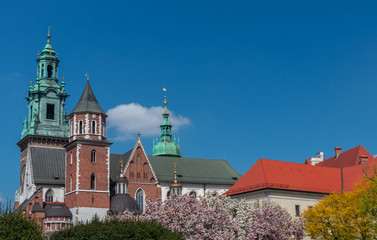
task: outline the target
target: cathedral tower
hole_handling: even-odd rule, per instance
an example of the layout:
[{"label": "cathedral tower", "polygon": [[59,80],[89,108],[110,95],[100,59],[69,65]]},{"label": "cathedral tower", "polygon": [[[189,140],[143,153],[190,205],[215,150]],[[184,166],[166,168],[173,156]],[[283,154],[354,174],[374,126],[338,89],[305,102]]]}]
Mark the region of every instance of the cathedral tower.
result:
[{"label": "cathedral tower", "polygon": [[110,207],[109,165],[110,157],[110,147],[111,143],[106,140],[106,120],[107,116],[98,103],[89,83],[89,78],[87,78],[86,85],[80,99],[75,107],[69,115],[70,131],[69,143],[66,147],[66,188],[65,201],[72,213],[74,222],[90,220],[96,214],[100,217],[105,217]]},{"label": "cathedral tower", "polygon": [[[37,58],[37,71],[35,83],[31,82],[26,98],[28,105],[28,112],[23,124],[23,129],[21,133],[21,140],[16,144],[21,148],[20,188],[16,191],[15,206],[29,198],[40,187],[44,187],[43,192],[43,201],[47,200],[45,196],[47,190],[53,193],[54,201],[64,201],[64,170],[59,169],[62,163],[64,167],[64,158],[60,158],[64,149],[64,145],[68,143],[68,127],[67,120],[64,114],[65,101],[68,96],[64,88],[65,84],[64,77],[60,85],[58,78],[58,66],[59,62],[58,57],[51,45],[50,40],[51,36],[48,32],[46,45]],[[55,166],[58,168],[50,175],[46,174],[44,169],[39,165],[47,166]]]}]

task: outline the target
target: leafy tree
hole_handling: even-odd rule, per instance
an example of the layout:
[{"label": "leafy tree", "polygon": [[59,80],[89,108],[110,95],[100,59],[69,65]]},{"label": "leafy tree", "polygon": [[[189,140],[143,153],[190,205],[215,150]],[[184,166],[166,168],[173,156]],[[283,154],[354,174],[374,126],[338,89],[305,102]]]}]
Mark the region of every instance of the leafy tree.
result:
[{"label": "leafy tree", "polygon": [[12,208],[10,202],[8,202],[7,205],[0,203],[0,239],[34,239],[38,240],[39,239],[43,239],[41,227],[34,221],[29,221],[26,216],[20,212],[16,213],[12,213]]},{"label": "leafy tree", "polygon": [[364,180],[359,186],[363,187],[364,190],[362,191],[360,205],[361,213],[366,214],[370,219],[370,229],[372,233],[376,238],[377,236],[377,185],[376,168],[374,168],[374,172],[373,177],[366,176]]},{"label": "leafy tree", "polygon": [[129,220],[121,221],[114,219],[102,222],[97,219],[95,219],[89,223],[80,223],[69,229],[62,230],[52,235],[50,239],[53,240],[79,239],[84,240],[88,239],[93,240],[123,239],[132,240],[163,240],[167,239],[176,240],[184,240],[179,234],[171,232],[171,231],[157,223],[148,221],[139,221]]},{"label": "leafy tree", "polygon": [[347,192],[340,194],[331,194],[323,199],[313,207],[304,211],[303,216],[306,220],[306,230],[310,237],[317,239],[335,240],[340,239],[345,240],[350,239],[371,239],[372,235],[371,231],[369,230],[370,222],[370,217],[361,211],[360,204],[365,188],[363,187],[358,187],[352,192]]}]

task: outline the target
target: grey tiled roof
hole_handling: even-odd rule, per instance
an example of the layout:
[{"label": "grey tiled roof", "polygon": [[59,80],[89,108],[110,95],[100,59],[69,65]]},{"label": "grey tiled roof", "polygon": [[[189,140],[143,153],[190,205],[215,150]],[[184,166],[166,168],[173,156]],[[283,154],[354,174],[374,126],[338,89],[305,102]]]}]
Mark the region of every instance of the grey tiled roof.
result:
[{"label": "grey tiled roof", "polygon": [[46,212],[46,217],[67,217],[72,218],[72,214],[65,204],[55,203],[51,204],[46,204],[45,208],[44,209]]},{"label": "grey tiled roof", "polygon": [[29,150],[31,150],[31,156],[33,172],[34,180],[35,184],[44,184],[61,185],[65,185],[65,149],[42,148],[38,147],[33,147]]},{"label": "grey tiled roof", "polygon": [[77,104],[70,114],[77,113],[98,113],[107,115],[105,113],[98,103],[98,102],[91,88],[89,81],[87,81],[85,88]]},{"label": "grey tiled roof", "polygon": [[129,159],[133,149],[130,150],[124,154],[110,154],[110,178],[113,183],[114,183],[116,179],[120,176],[120,167],[121,163],[120,162],[123,158],[123,166],[125,167],[127,162]]}]

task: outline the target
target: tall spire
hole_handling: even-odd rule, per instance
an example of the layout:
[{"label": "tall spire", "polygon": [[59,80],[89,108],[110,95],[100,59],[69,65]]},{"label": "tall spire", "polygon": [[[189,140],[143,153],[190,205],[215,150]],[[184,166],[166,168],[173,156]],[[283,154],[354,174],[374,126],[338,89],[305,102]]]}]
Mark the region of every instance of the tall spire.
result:
[{"label": "tall spire", "polygon": [[169,121],[169,112],[167,108],[167,104],[168,104],[166,97],[166,88],[163,88],[164,93],[165,92],[163,104],[164,104],[164,108],[162,116],[163,116],[163,121],[160,126],[161,129],[160,138],[155,141],[154,140],[153,149],[153,155],[156,156],[174,156],[179,157],[181,156],[179,143],[175,142],[175,137],[173,140],[172,129],[172,125]]}]

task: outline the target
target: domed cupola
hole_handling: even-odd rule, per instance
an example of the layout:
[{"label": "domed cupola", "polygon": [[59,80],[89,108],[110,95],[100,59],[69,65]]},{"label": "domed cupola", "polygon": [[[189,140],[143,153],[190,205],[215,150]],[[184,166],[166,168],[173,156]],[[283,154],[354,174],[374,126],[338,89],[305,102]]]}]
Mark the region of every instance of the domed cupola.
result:
[{"label": "domed cupola", "polygon": [[[166,96],[164,96],[164,103],[163,101],[164,106],[163,117],[163,121],[160,126],[161,129],[160,138],[153,141],[153,156],[168,156],[181,157],[179,138],[177,142],[174,136],[173,138],[172,131],[172,126],[168,119],[169,117],[169,113],[167,107],[167,103]],[[163,90],[166,91],[166,89]]]},{"label": "domed cupola", "polygon": [[134,198],[133,198],[127,193],[128,191],[128,182],[127,178],[123,176],[123,160],[121,160],[121,174],[115,180],[116,187],[115,192],[115,197],[114,195],[111,199],[110,208],[111,213],[122,213],[127,210],[130,212],[135,213],[141,213],[140,208]]}]

